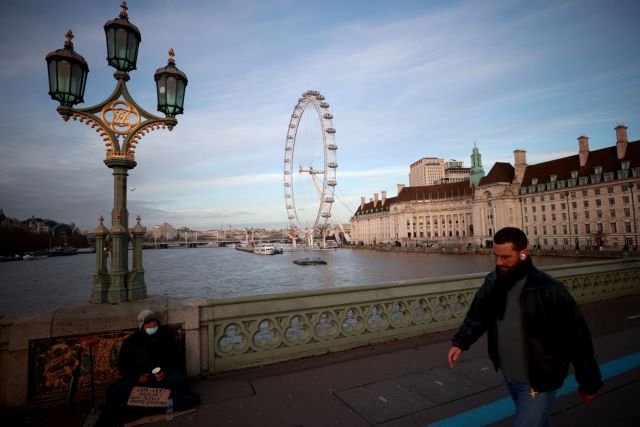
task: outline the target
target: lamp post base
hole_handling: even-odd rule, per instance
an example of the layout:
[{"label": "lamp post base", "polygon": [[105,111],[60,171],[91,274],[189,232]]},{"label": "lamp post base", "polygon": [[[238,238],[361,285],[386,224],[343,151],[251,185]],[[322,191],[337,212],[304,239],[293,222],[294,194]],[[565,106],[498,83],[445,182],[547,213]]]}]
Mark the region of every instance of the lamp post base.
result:
[{"label": "lamp post base", "polygon": [[127,288],[127,296],[129,301],[137,300],[146,298],[147,294],[146,285],[144,281],[144,270],[139,271],[133,271],[129,273],[127,280],[128,285]]}]

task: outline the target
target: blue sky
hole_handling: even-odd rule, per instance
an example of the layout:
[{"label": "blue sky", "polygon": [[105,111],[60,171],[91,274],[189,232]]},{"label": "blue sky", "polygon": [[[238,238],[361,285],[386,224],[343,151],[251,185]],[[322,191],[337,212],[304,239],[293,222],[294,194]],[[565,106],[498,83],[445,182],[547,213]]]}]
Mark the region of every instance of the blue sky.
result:
[{"label": "blue sky", "polygon": [[[345,223],[361,200],[383,190],[394,197],[397,183],[408,183],[408,164],[425,156],[460,159],[469,166],[474,140],[480,150],[486,173],[496,161],[513,163],[513,149],[526,149],[528,164],[577,153],[577,136],[589,135],[592,150],[615,144],[615,125],[627,124],[630,140],[640,139],[640,3],[636,1],[261,1],[129,0],[129,18],[142,32],[137,71],[132,71],[129,89],[140,106],[155,112],[154,70],[166,64],[168,48],[175,48],[177,65],[189,76],[184,113],[173,132],[156,131],[145,136],[136,149],[137,167],[129,173],[129,216],[141,215],[147,227],[163,222],[200,229],[263,224],[281,228],[287,223],[282,184],[284,145],[289,118],[300,94],[308,90],[319,90],[331,106],[337,132],[338,158],[336,215]],[[0,68],[0,204],[7,215],[23,219],[32,215],[70,222],[91,230],[100,215],[110,216],[113,201],[111,172],[103,163],[104,147],[92,130],[75,122],[65,123],[55,111],[57,103],[49,99],[44,55],[63,46],[65,31],[73,29],[75,49],[90,63],[84,107],[101,102],[114,89],[113,68],[107,67],[103,24],[119,14],[119,1],[21,1],[10,0],[4,4],[0,24],[3,64]]]}]

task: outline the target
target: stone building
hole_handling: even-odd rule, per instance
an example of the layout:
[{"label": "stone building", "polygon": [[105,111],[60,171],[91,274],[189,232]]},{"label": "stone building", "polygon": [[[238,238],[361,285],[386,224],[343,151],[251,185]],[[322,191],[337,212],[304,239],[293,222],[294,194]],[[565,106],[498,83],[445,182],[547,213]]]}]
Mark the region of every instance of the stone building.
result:
[{"label": "stone building", "polygon": [[433,157],[425,157],[415,162],[410,165],[409,186],[414,187],[462,181],[469,180],[471,169],[464,167],[463,162],[453,159],[445,162],[444,159]]},{"label": "stone building", "polygon": [[598,247],[609,248],[638,247],[640,236],[638,229],[640,218],[640,141],[628,142],[627,127],[622,125],[615,128],[617,144],[590,152],[588,136],[578,137],[578,154],[527,166],[525,150],[514,150],[514,163],[495,163],[486,176],[482,176],[477,147],[472,156],[473,179],[480,178],[476,186],[468,181],[428,186],[399,186],[397,197],[377,201],[377,196],[367,204],[363,201],[351,220],[353,239],[367,244],[388,243],[412,246],[426,242],[451,243],[482,245],[491,240],[495,232],[505,226],[521,227],[529,237],[531,245],[559,249]]}]

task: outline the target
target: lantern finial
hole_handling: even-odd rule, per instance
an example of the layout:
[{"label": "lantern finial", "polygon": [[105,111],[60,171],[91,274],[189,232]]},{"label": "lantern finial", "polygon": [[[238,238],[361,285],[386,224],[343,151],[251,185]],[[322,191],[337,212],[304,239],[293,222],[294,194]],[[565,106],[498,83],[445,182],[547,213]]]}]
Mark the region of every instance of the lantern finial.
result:
[{"label": "lantern finial", "polygon": [[64,45],[64,48],[69,49],[73,49],[73,44],[72,40],[74,37],[72,30],[68,30],[65,36],[66,38]]},{"label": "lantern finial", "polygon": [[169,57],[168,64],[176,66],[175,65],[175,53],[173,49],[174,48],[170,48],[169,52]]},{"label": "lantern finial", "polygon": [[128,8],[126,4],[126,1],[122,1],[121,5],[119,6],[121,7],[120,18],[128,18],[128,14],[127,12]]}]

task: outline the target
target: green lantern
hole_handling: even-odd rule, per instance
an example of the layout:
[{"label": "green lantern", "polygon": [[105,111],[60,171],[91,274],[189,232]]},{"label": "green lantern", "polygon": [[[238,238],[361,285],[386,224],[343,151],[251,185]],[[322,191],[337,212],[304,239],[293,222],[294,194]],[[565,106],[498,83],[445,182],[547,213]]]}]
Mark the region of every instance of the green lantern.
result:
[{"label": "green lantern", "polygon": [[175,66],[175,55],[173,49],[169,49],[169,60],[167,66],[157,69],[154,75],[157,88],[158,111],[162,112],[169,117],[174,117],[179,114],[183,114],[184,96],[188,80],[185,74]]},{"label": "green lantern", "polygon": [[84,102],[83,98],[85,89],[87,75],[89,71],[88,65],[84,58],[73,50],[73,45],[72,40],[74,36],[70,29],[66,35],[66,40],[63,49],[59,49],[48,53],[45,59],[47,63],[49,82],[49,94],[52,99],[59,101],[62,106],[71,107],[76,104]]},{"label": "green lantern", "polygon": [[104,26],[107,45],[107,60],[109,65],[115,68],[119,71],[127,72],[136,69],[136,65],[139,45],[141,41],[141,34],[139,30],[136,26],[129,22],[128,18],[126,2],[123,1],[121,5],[121,12],[118,18],[108,21]]}]

